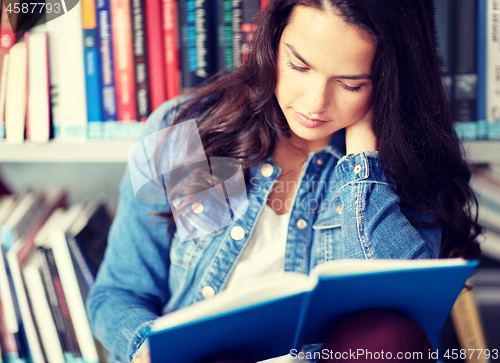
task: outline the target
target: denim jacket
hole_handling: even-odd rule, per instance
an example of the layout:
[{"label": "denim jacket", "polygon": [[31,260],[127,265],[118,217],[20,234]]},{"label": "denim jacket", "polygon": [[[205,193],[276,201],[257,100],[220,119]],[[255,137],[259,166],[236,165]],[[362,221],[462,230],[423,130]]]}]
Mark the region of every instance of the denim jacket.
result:
[{"label": "denim jacket", "polygon": [[[168,203],[154,205],[141,203],[135,198],[128,166],[120,186],[120,197],[115,218],[110,231],[105,257],[87,301],[87,309],[94,335],[110,353],[110,361],[128,362],[140,354],[152,323],[158,316],[183,308],[221,291],[253,231],[273,186],[282,171],[271,157],[265,162],[252,166],[249,171],[251,183],[247,184],[248,207],[244,215],[227,226],[198,238],[180,242],[177,231],[172,238],[167,232],[163,218],[148,215],[152,212],[170,211]],[[437,258],[440,250],[441,228],[420,229],[412,226],[406,217],[433,223],[433,218],[418,214],[413,210],[400,207],[400,200],[386,180],[376,151],[345,155],[345,130],[335,133],[328,145],[321,150],[309,154],[299,178],[291,210],[285,255],[285,270],[308,274],[314,266],[330,260],[351,258],[362,259],[400,259]],[[168,126],[176,116],[174,112],[163,118],[178,100],[164,102],[148,119],[146,135],[157,131],[161,125]],[[198,216],[209,215],[211,206],[206,204]],[[176,144],[170,147],[175,152]]]}]

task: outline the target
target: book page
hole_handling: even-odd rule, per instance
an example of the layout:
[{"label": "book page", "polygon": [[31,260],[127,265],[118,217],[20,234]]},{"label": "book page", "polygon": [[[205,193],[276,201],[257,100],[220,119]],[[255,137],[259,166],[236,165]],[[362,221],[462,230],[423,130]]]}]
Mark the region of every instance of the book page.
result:
[{"label": "book page", "polygon": [[282,275],[278,276],[265,277],[229,291],[223,291],[210,299],[199,302],[189,307],[172,312],[157,319],[152,328],[152,331],[158,331],[202,319],[266,302],[312,290],[316,287],[317,279],[306,275],[292,272],[287,272]]},{"label": "book page", "polygon": [[408,270],[436,267],[457,266],[467,265],[467,260],[460,258],[450,258],[448,259],[425,259],[413,260],[391,259],[376,259],[372,260],[350,259],[330,261],[316,266],[310,273],[311,276],[338,276],[355,275],[385,271]]}]

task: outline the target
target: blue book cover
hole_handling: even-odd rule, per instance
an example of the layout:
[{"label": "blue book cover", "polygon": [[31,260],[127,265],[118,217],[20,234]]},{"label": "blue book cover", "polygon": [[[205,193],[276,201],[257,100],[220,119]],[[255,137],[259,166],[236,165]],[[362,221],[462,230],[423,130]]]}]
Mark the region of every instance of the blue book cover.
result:
[{"label": "blue book cover", "polygon": [[347,260],[331,261],[315,267],[308,276],[301,274],[289,272],[277,277],[268,277],[232,291],[223,291],[212,298],[166,315],[156,320],[148,337],[152,363],[181,362],[185,363],[223,359],[241,359],[258,361],[290,353],[292,349],[301,350],[303,344],[314,344],[323,342],[335,321],[346,314],[368,309],[379,308],[396,309],[413,318],[431,338],[437,336],[465,283],[478,264],[478,260],[470,261],[459,258],[455,259],[411,260]]},{"label": "blue book cover", "polygon": [[87,104],[88,119],[89,123],[89,128],[91,127],[90,123],[100,122],[103,120],[102,111],[100,73],[99,54],[96,33],[96,29],[83,29],[84,39],[84,51],[85,73],[86,82]]},{"label": "blue book cover", "polygon": [[[99,63],[101,67],[101,73],[102,99],[103,121],[105,121],[104,130],[106,130],[107,121],[117,121],[117,112],[115,87],[114,70],[113,42],[111,28],[111,21],[110,0],[96,0],[96,11],[98,35],[99,53]],[[106,137],[114,135],[103,135]]]},{"label": "blue book cover", "polygon": [[477,111],[478,133],[478,139],[483,139],[487,138],[487,99],[486,95],[487,83],[487,9],[487,0],[478,0],[478,26],[477,35],[478,33],[477,42]]}]

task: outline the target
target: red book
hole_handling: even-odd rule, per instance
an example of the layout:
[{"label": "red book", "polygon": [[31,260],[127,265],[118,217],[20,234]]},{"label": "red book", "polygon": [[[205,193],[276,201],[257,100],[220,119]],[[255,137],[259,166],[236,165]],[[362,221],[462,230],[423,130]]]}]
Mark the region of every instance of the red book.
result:
[{"label": "red book", "polygon": [[166,86],[167,98],[170,99],[175,97],[180,94],[181,90],[180,72],[179,65],[179,54],[178,31],[177,5],[176,0],[163,0],[163,26],[165,58],[166,82]]},{"label": "red book", "polygon": [[8,68],[9,49],[17,42],[17,33],[13,32],[9,19],[9,15],[6,10],[5,2],[2,3],[0,30],[0,138],[5,138],[5,111],[6,89],[6,84]]},{"label": "red book", "polygon": [[135,82],[134,63],[132,45],[132,37],[130,3],[128,0],[110,0],[111,9],[113,46],[115,79],[116,85],[117,113],[118,121],[137,121]]},{"label": "red book", "polygon": [[166,88],[166,82],[164,53],[162,16],[162,0],[145,0],[146,16],[146,28],[147,50],[149,74],[148,72],[150,90],[151,106],[152,111],[159,107],[167,99]]},{"label": "red book", "polygon": [[269,0],[260,0],[261,13],[262,12],[264,11],[267,4]]}]

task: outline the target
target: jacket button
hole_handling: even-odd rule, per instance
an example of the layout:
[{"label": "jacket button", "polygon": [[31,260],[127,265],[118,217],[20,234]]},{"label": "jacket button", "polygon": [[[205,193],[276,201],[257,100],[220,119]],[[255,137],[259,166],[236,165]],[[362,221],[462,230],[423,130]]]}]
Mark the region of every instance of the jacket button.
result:
[{"label": "jacket button", "polygon": [[203,204],[199,203],[200,202],[196,202],[191,205],[191,209],[194,214],[201,214],[203,212],[204,208]]},{"label": "jacket button", "polygon": [[213,297],[215,294],[215,293],[214,289],[210,286],[204,286],[202,290],[202,294],[205,299],[209,299]]},{"label": "jacket button", "polygon": [[338,214],[342,214],[343,205],[341,204],[337,206],[336,211]]},{"label": "jacket button", "polygon": [[261,175],[265,177],[270,177],[273,173],[274,169],[272,165],[267,163],[263,165],[261,169]]},{"label": "jacket button", "polygon": [[323,165],[323,160],[322,158],[318,158],[316,161],[316,165],[319,166]]},{"label": "jacket button", "polygon": [[245,235],[245,231],[243,227],[239,226],[234,226],[236,227],[233,227],[230,233],[231,237],[235,240],[239,240],[243,239]]},{"label": "jacket button", "polygon": [[354,171],[357,175],[361,170],[361,167],[359,164],[354,167]]},{"label": "jacket button", "polygon": [[300,229],[302,229],[306,227],[307,223],[305,220],[301,219],[299,219],[296,224],[296,226]]}]

